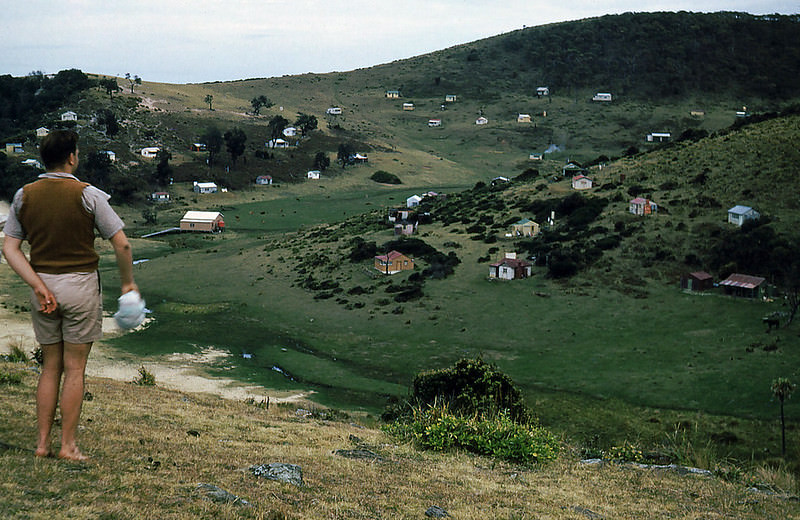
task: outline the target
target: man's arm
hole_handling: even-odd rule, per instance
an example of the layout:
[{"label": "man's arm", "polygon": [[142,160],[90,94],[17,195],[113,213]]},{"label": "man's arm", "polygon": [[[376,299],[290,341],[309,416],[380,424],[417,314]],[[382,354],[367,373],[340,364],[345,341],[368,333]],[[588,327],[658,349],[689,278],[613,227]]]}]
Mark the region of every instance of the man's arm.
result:
[{"label": "man's arm", "polygon": [[37,297],[40,306],[39,311],[46,313],[51,313],[56,310],[57,305],[56,298],[33,269],[28,260],[21,249],[22,240],[7,235],[4,240],[3,249],[3,253],[9,265],[34,291]]},{"label": "man's arm", "polygon": [[120,230],[109,239],[114,249],[117,263],[120,275],[121,285],[121,295],[133,290],[138,292],[138,288],[134,281],[133,275],[132,252],[131,246],[124,232]]}]

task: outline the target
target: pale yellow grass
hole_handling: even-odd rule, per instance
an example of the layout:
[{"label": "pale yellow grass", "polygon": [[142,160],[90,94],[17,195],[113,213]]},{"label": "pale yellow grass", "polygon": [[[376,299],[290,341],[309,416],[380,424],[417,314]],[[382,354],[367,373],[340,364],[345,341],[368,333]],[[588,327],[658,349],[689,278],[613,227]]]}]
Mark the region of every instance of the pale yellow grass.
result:
[{"label": "pale yellow grass", "polygon": [[[463,453],[419,452],[386,436],[364,419],[327,420],[317,411],[310,417],[296,411],[300,405],[262,407],[206,394],[190,394],[90,377],[87,386],[95,398],[84,403],[80,437],[83,448],[94,460],[86,467],[50,460],[35,460],[30,453],[11,449],[0,451],[4,470],[0,478],[0,505],[11,518],[260,518],[422,518],[429,507],[437,505],[457,519],[517,518],[566,519],[586,518],[590,511],[607,518],[736,518],[741,519],[800,518],[799,504],[778,497],[748,492],[744,486],[709,478],[685,476],[622,465],[582,465],[567,447],[562,457],[551,465],[535,468],[518,467]],[[0,363],[1,371],[23,373],[23,385],[1,387],[0,442],[29,448],[34,440],[34,373],[24,366]],[[254,477],[248,466],[275,462],[300,465],[306,486],[300,487]],[[201,482],[216,485],[252,503],[250,509],[210,502],[196,488]],[[375,460],[354,460],[334,454],[334,450],[366,448],[381,457]]]}]

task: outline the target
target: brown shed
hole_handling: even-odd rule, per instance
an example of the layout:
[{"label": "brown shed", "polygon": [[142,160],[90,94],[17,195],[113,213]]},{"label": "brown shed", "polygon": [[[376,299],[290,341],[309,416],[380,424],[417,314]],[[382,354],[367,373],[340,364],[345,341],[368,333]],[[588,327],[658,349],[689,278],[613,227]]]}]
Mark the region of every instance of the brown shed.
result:
[{"label": "brown shed", "polygon": [[694,272],[686,274],[681,277],[681,289],[693,291],[703,291],[713,288],[713,277],[706,272],[702,271]]}]

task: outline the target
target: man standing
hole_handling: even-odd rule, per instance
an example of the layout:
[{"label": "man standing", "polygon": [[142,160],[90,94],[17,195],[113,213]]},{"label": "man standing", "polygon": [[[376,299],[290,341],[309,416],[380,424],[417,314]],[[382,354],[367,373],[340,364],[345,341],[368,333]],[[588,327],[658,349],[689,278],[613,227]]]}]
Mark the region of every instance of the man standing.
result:
[{"label": "man standing", "polygon": [[[102,337],[102,294],[97,270],[99,257],[94,247],[95,229],[113,245],[119,270],[122,294],[138,290],[133,278],[131,246],[123,230],[124,224],[108,203],[110,196],[95,187],[80,181],[73,175],[78,166],[78,135],[68,130],[55,130],[45,137],[39,148],[46,170],[35,182],[26,185],[15,194],[4,230],[5,234],[3,253],[9,265],[32,289],[32,322],[37,341],[41,344],[43,363],[37,390],[37,413],[38,439],[35,454],[41,457],[52,456],[50,435],[58,402],[62,376],[61,400],[62,436],[59,458],[77,461],[89,460],[77,447],[76,436],[84,392],[84,373],[92,343]],[[30,245],[30,260],[22,253],[21,244],[26,239]]]}]

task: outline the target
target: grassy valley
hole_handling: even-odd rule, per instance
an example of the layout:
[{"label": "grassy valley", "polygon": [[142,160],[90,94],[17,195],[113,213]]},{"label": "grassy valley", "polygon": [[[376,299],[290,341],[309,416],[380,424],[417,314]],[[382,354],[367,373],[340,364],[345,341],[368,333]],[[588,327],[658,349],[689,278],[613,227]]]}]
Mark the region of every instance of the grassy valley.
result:
[{"label": "grassy valley", "polygon": [[[67,107],[82,113],[78,125],[86,154],[111,148],[118,163],[86,172],[108,182],[135,242],[136,277],[155,319],[146,329],[104,342],[122,357],[147,364],[212,349],[223,354],[197,368],[210,377],[228,377],[262,386],[267,396],[311,390],[314,403],[360,416],[369,426],[388,401],[405,397],[414,374],[477,356],[495,364],[522,388],[535,416],[569,446],[570,457],[591,456],[628,442],[665,460],[711,468],[749,462],[796,471],[799,458],[795,406],[787,401],[789,448],[785,463],[781,460],[777,402],[769,388],[776,377],[800,380],[800,338],[796,323],[768,332],[762,317],[789,309],[783,297],[800,210],[792,185],[800,162],[797,70],[798,20],[730,14],[659,13],[650,15],[624,15],[530,28],[410,59],[354,71],[190,85],[144,83],[112,95],[94,88],[42,117],[54,118]],[[765,277],[771,287],[767,300],[734,298],[717,289],[702,293],[680,291],[680,275],[705,269],[718,281],[734,271]],[[223,212],[227,226],[223,234],[171,234],[149,239],[139,237],[175,225],[189,209]],[[244,154],[236,160],[223,150],[209,168],[206,153],[189,150],[210,129],[242,129],[248,137]],[[314,114],[320,126],[288,150],[268,150],[271,119],[282,115],[291,125],[300,114]],[[430,190],[447,196],[424,201],[420,226],[414,235],[401,240],[388,222],[388,209],[405,205],[406,197]],[[507,283],[488,279],[489,265],[508,251],[533,262],[533,276]],[[415,271],[382,277],[371,258],[392,248],[416,258]],[[8,269],[0,269],[4,307],[22,314],[26,290]],[[554,210],[557,221],[536,238],[507,237],[512,223],[526,217],[543,224]],[[156,163],[138,155],[145,145],[168,149],[171,184],[158,184]],[[568,159],[581,162],[595,188],[577,193],[561,170]],[[728,207],[750,205],[763,214],[758,224],[738,228],[726,223]],[[795,511],[739,508],[745,498],[713,507],[716,514],[748,518]],[[107,248],[101,264],[108,308],[115,306],[114,257]],[[235,402],[224,421],[248,431],[260,420]],[[368,163],[344,167],[335,160],[343,143],[370,157]],[[115,137],[90,117],[102,108],[114,111],[121,127]],[[642,218],[628,212],[634,196],[656,201],[659,213]],[[304,179],[319,151],[332,160],[317,182]],[[574,467],[560,466],[535,478],[590,478]],[[230,188],[226,193],[194,194],[191,182],[208,180]],[[173,202],[149,206],[147,193],[168,190]],[[379,184],[370,179],[377,170],[398,176],[402,184]],[[275,104],[253,115],[251,99],[265,94]],[[605,516],[658,515],[631,508],[606,510]],[[269,417],[265,428],[289,429],[293,419]],[[670,143],[647,143],[646,134],[671,131]],[[612,471],[623,489],[642,477]],[[660,57],[654,47],[669,34],[676,40]],[[512,505],[502,505],[496,517],[521,518]],[[613,91],[613,102],[591,102],[593,93]],[[28,176],[7,160],[6,179]],[[273,186],[253,186],[256,175],[272,175]],[[536,97],[541,84],[552,88],[550,96]],[[304,504],[300,518],[320,512]],[[369,503],[380,517],[388,505]],[[328,107],[341,107],[342,115],[325,115]],[[401,98],[387,99],[386,90],[400,90]],[[519,113],[532,115],[532,122],[516,122]],[[559,150],[531,161],[554,144]],[[442,127],[427,126],[430,118],[442,119]],[[762,90],[746,89],[758,77]],[[219,405],[202,402],[203,414]],[[111,383],[102,392],[122,392]],[[750,118],[736,118],[745,106]]]}]

